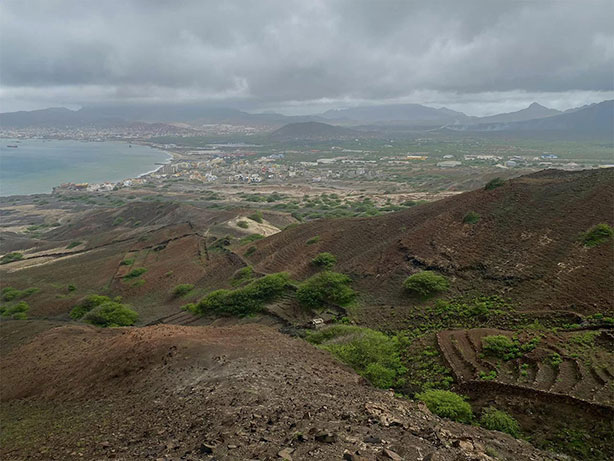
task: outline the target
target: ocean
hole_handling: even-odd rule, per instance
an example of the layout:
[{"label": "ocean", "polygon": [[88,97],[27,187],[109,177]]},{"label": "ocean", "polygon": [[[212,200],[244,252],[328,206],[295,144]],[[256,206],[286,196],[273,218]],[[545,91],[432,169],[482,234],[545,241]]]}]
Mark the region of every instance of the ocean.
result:
[{"label": "ocean", "polygon": [[[0,138],[0,196],[50,193],[53,187],[63,183],[90,183],[115,182],[153,171],[159,167],[158,163],[167,163],[170,157],[166,152],[144,146],[133,145],[123,142],[87,142],[71,140],[12,139]],[[10,145],[18,148],[6,147]]]}]

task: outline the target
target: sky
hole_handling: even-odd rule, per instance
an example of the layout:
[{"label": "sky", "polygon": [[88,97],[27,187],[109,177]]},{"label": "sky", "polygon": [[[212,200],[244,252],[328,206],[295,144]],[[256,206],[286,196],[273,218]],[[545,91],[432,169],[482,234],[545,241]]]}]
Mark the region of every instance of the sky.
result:
[{"label": "sky", "polygon": [[333,108],[389,103],[417,103],[460,110],[474,116],[521,109],[534,101],[559,110],[614,98],[614,0],[451,0],[447,1],[337,0],[180,0],[3,0],[0,4],[0,112],[62,106],[74,108],[95,103],[202,102],[254,111],[277,111],[288,114],[314,113]]}]

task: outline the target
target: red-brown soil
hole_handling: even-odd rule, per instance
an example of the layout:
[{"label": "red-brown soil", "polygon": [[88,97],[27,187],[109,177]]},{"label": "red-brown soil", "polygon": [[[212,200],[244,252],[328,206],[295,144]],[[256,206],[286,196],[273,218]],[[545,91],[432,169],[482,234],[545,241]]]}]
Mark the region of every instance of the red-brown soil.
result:
[{"label": "red-brown soil", "polygon": [[391,450],[403,459],[488,460],[494,452],[501,459],[552,459],[557,458],[503,434],[441,420],[421,406],[369,386],[353,372],[301,340],[279,334],[268,327],[251,325],[225,328],[168,326],[103,330],[86,326],[70,325],[49,330],[13,346],[3,357],[1,367],[2,459],[176,459],[197,460],[281,459],[288,452],[293,460],[310,459],[335,460],[358,453],[367,460],[390,459],[384,450]]},{"label": "red-brown soil", "polygon": [[[614,224],[614,168],[570,173],[550,170],[510,180],[495,190],[478,190],[380,217],[311,222],[255,243],[257,251],[247,258],[261,272],[289,271],[300,279],[311,273],[310,260],[321,251],[332,252],[338,259],[336,270],[353,276],[356,288],[362,293],[366,305],[411,305],[401,288],[404,278],[418,270],[431,269],[445,274],[452,279],[451,294],[471,291],[483,294],[502,294],[516,302],[520,309],[573,311],[584,314],[614,311],[614,246],[610,243],[591,248],[584,247],[579,240],[580,234],[599,223]],[[463,224],[463,218],[470,211],[478,212],[482,217],[477,224]],[[317,243],[309,245],[305,241],[315,236],[321,237]],[[393,313],[401,316],[403,309],[396,309]],[[387,315],[382,313],[369,312],[364,315]]]}]

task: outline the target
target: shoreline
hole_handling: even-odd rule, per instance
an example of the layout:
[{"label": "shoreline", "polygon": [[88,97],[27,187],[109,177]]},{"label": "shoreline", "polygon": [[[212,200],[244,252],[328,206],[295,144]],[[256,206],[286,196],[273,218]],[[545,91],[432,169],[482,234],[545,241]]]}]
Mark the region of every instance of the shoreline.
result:
[{"label": "shoreline", "polygon": [[[90,184],[121,183],[126,180],[141,179],[147,176],[155,173],[167,165],[171,164],[176,157],[175,153],[160,147],[154,146],[142,140],[133,141],[119,140],[89,141],[71,138],[60,139],[48,138],[50,139],[33,138],[24,138],[29,140],[43,141],[47,142],[52,141],[68,141],[79,142],[88,144],[92,142],[99,143],[116,143],[126,145],[137,145],[141,147],[145,147],[162,153],[166,155],[166,159],[162,162],[154,162],[154,168],[142,173],[124,177],[120,179],[107,179],[99,181],[89,181]],[[59,183],[51,186],[49,191],[41,192],[33,192],[18,194],[3,194],[1,184],[0,185],[0,199],[15,197],[25,197],[47,195],[53,195],[53,188],[58,186],[63,183]],[[0,144],[8,142],[11,143],[16,140],[23,141],[23,138],[0,138]]]}]

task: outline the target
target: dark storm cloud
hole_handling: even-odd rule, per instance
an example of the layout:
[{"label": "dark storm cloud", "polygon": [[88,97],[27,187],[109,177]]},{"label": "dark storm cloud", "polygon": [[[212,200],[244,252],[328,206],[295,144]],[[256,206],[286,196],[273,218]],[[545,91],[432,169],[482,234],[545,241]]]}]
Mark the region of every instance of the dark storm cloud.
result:
[{"label": "dark storm cloud", "polygon": [[614,1],[601,1],[413,1],[307,0],[249,1],[110,1],[11,0],[0,3],[0,89],[2,98],[80,103],[107,100],[175,100],[179,99],[242,100],[269,106],[302,101],[356,101],[403,100],[421,94],[453,95],[522,92],[532,93],[613,92],[614,32]]}]

